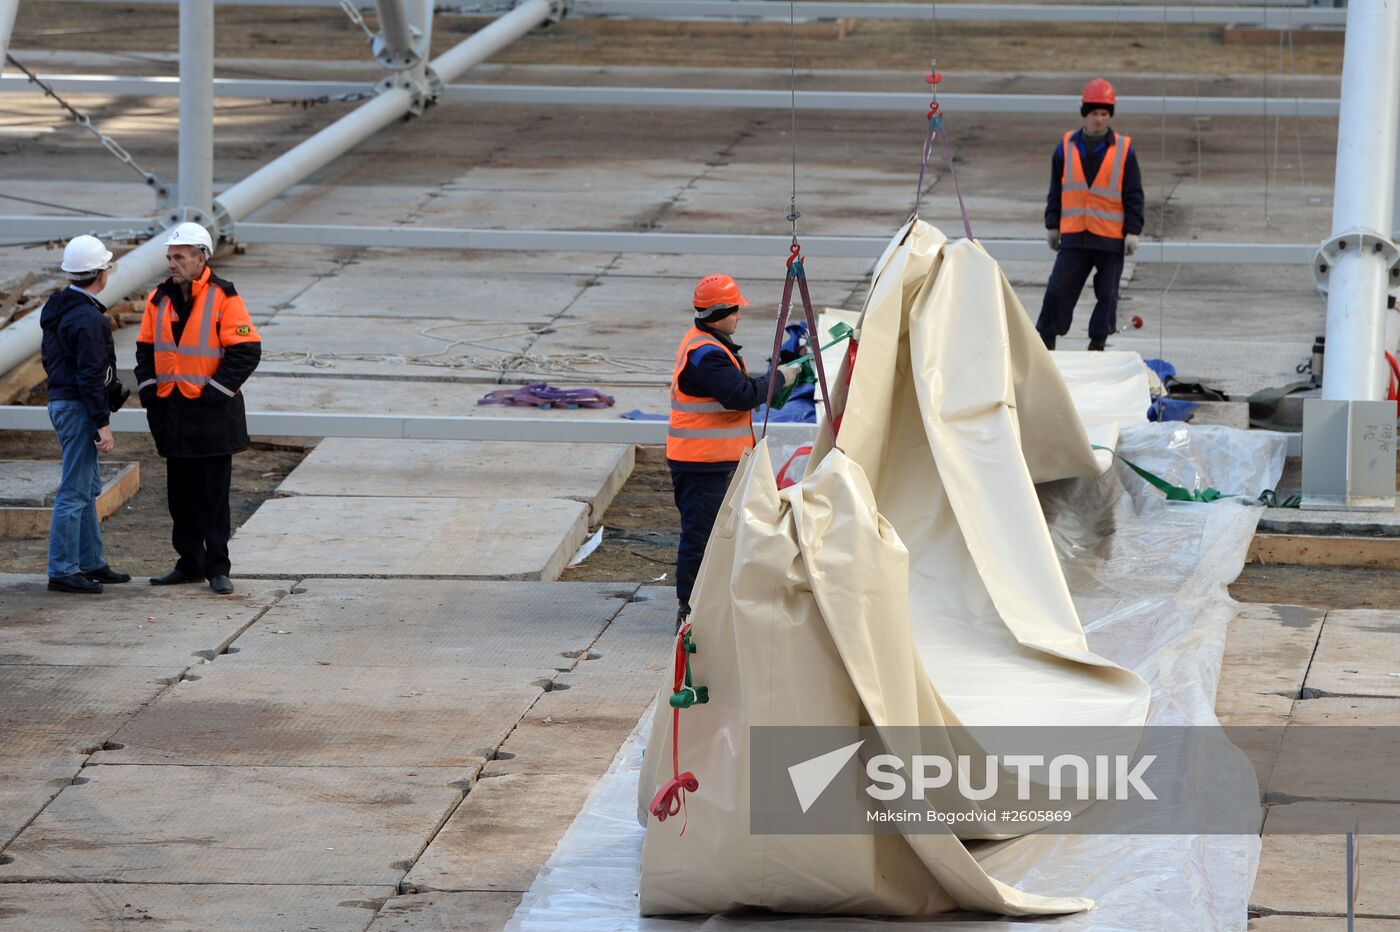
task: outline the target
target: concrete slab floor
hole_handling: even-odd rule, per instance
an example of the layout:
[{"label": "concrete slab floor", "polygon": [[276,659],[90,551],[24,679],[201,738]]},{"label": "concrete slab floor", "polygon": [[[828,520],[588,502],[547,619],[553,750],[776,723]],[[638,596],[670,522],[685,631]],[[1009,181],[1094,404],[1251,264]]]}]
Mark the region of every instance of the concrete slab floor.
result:
[{"label": "concrete slab floor", "polygon": [[309,377],[336,376],[371,376],[394,379],[493,381],[501,372],[492,363],[525,350],[535,338],[534,330],[512,323],[483,323],[424,318],[355,318],[352,325],[328,316],[280,316],[259,329],[264,349],[259,372]]},{"label": "concrete slab floor", "polygon": [[62,883],[44,884],[0,883],[0,928],[41,932],[86,932],[139,924],[155,928],[239,930],[273,932],[361,928],[396,891],[392,885],[180,884],[140,883]]},{"label": "concrete slab floor", "polygon": [[46,576],[0,575],[0,664],[33,664],[89,666],[140,666],[177,670],[198,662],[200,653],[214,657],[279,597],[277,588],[249,580],[235,596],[220,597],[194,587],[151,587],[142,580],[107,587],[100,597],[82,602],[76,597],[46,591]]},{"label": "concrete slab floor", "polygon": [[[448,890],[525,892],[584,803],[597,776],[573,773],[541,775],[505,774],[478,781],[404,879],[400,889],[424,891]],[[538,805],[539,800],[549,800],[549,805]]]},{"label": "concrete slab floor", "polygon": [[534,497],[578,500],[587,504],[591,521],[601,517],[632,471],[636,449],[630,445],[388,440],[327,438],[282,482],[278,492],[291,495],[476,498],[493,499],[527,490]]},{"label": "concrete slab floor", "polygon": [[516,892],[497,893],[474,891],[470,892],[434,892],[395,896],[386,901],[366,932],[497,932],[510,920],[523,894]]},{"label": "concrete slab floor", "polygon": [[[2,848],[64,788],[71,785],[83,765],[85,755],[49,751],[27,754],[5,753],[3,771],[0,775],[0,848]],[[0,928],[3,928],[4,910],[0,906]]]},{"label": "concrete slab floor", "polygon": [[459,769],[370,768],[91,766],[84,769],[85,784],[66,788],[5,852],[14,861],[0,865],[0,882],[51,880],[124,883],[394,885],[463,795],[452,783],[461,777]]},{"label": "concrete slab floor", "polygon": [[377,580],[307,579],[297,587],[306,591],[294,594],[239,639],[240,657],[264,668],[310,666],[324,662],[336,666],[463,670],[520,669],[571,670],[632,595],[633,585],[614,583],[537,583],[453,580]]},{"label": "concrete slab floor", "polygon": [[[1285,817],[1286,806],[1272,808],[1266,824],[1260,864],[1250,902],[1251,909],[1287,913],[1299,913],[1328,916],[1346,916],[1346,841],[1344,835],[1268,834],[1268,821]],[[1392,881],[1400,870],[1400,840],[1393,836],[1372,835],[1361,837],[1361,890],[1356,902],[1356,914],[1373,918],[1400,918],[1400,892]]]},{"label": "concrete slab floor", "polygon": [[1353,610],[1329,611],[1303,690],[1303,698],[1334,696],[1366,696],[1400,699],[1400,612]]},{"label": "concrete slab floor", "polygon": [[[587,287],[589,279],[573,272],[566,274],[551,273],[552,263],[540,262],[538,272],[497,273],[489,276],[460,267],[460,253],[440,251],[416,255],[411,262],[402,260],[362,262],[342,268],[336,274],[311,282],[287,304],[280,317],[383,318],[402,318],[501,324],[502,328],[489,335],[526,330],[546,324],[570,306]],[[366,325],[360,323],[338,330],[347,338],[355,338]],[[386,278],[397,282],[391,291],[381,287]],[[361,348],[373,346],[373,340],[359,341]]]},{"label": "concrete slab floor", "polygon": [[605,772],[623,741],[663,688],[669,690],[669,671],[662,669],[646,674],[587,673],[592,661],[580,662],[576,672],[558,675],[551,690],[541,695],[510,734],[497,755],[483,768],[482,778],[511,773],[538,775],[567,773],[595,777]]},{"label": "concrete slab floor", "polygon": [[196,680],[180,682],[112,736],[119,749],[100,753],[99,763],[258,766],[456,768],[460,779],[469,779],[541,694],[552,669],[481,670],[476,668],[349,666],[314,661],[303,667],[265,667],[252,658],[232,657],[199,669]]},{"label": "concrete slab floor", "polygon": [[88,754],[108,740],[121,726],[166,688],[172,678],[179,676],[185,665],[172,665],[165,667],[111,667],[8,665],[0,666],[0,694],[6,698],[0,709],[0,759],[49,756],[62,757]]},{"label": "concrete slab floor", "polygon": [[[381,379],[360,379],[333,377],[313,379],[255,374],[244,387],[250,410],[270,411],[364,413],[527,418],[555,421],[563,419],[611,419],[635,408],[663,414],[670,406],[666,385],[634,386],[609,383],[605,371],[594,374],[581,368],[567,373],[513,371],[499,383],[420,383]],[[561,409],[478,404],[479,399],[503,387],[547,380],[552,386],[593,387],[615,399],[613,407],[604,409]]]},{"label": "concrete slab floor", "polygon": [[1315,698],[1296,701],[1270,781],[1270,792],[1275,799],[1331,799],[1379,801],[1400,803],[1400,745],[1376,738],[1400,724],[1400,700],[1380,698]]},{"label": "concrete slab floor", "polygon": [[557,499],[499,499],[489,503],[468,499],[337,497],[315,497],[268,500],[235,534],[230,544],[231,559],[240,577],[383,577],[406,576],[536,580],[554,580],[586,537],[587,507],[582,503]]}]

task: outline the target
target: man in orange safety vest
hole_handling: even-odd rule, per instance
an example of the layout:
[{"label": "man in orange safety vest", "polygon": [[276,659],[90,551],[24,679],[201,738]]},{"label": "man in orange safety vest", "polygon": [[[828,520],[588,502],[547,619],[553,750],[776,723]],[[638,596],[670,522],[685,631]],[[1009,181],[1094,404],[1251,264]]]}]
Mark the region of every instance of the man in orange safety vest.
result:
[{"label": "man in orange safety vest", "polygon": [[1135,253],[1144,224],[1144,193],[1137,159],[1130,137],[1117,134],[1108,126],[1116,105],[1116,93],[1110,82],[1098,77],[1086,85],[1081,102],[1082,129],[1066,133],[1055,149],[1045,216],[1048,244],[1057,254],[1036,327],[1047,348],[1055,349],[1056,337],[1068,334],[1074,310],[1089,274],[1093,271],[1096,302],[1089,324],[1089,350],[1104,350],[1109,336],[1115,332],[1118,293],[1125,257]]},{"label": "man in orange safety vest", "polygon": [[[690,612],[689,598],[713,524],[729,483],[743,454],[754,446],[751,411],[764,403],[768,392],[769,375],[750,377],[733,336],[743,315],[740,309],[748,305],[734,279],[727,275],[710,275],[700,280],[693,293],[694,320],[677,349],[671,382],[671,399],[666,450],[681,527],[677,558],[676,579],[679,625]],[[778,390],[796,381],[797,367],[780,365]]]},{"label": "man in orange safety vest", "polygon": [[242,387],[260,361],[262,341],[234,284],[214,274],[208,263],[212,253],[212,237],[199,223],[177,225],[166,241],[170,276],[150,293],[137,339],[135,377],[157,451],[166,459],[168,504],[173,523],[172,543],[179,557],[173,570],[149,580],[154,586],[206,581],[219,594],[233,593],[228,552],[232,455],[249,447]]}]

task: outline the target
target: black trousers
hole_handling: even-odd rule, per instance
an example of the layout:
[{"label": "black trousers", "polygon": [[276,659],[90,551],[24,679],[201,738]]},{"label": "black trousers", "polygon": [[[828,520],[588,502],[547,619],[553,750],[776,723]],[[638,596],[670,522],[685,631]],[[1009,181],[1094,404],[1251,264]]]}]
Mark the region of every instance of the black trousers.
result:
[{"label": "black trousers", "polygon": [[1064,336],[1070,331],[1075,306],[1090,272],[1094,273],[1093,285],[1096,301],[1089,324],[1089,335],[1092,340],[1105,339],[1116,331],[1116,315],[1120,281],[1124,265],[1124,255],[1120,252],[1068,247],[1062,247],[1059,251],[1048,283],[1036,328],[1043,337]]},{"label": "black trousers", "polygon": [[228,551],[230,533],[230,510],[229,503],[232,455],[197,457],[171,457],[166,460],[168,504],[173,523],[172,543],[179,556],[177,568],[190,575],[209,577],[229,574],[231,567]]},{"label": "black trousers", "polygon": [[732,464],[726,471],[712,472],[688,472],[671,469],[674,499],[680,514],[680,534],[677,557],[676,588],[679,602],[688,604],[710,534],[737,464]]}]

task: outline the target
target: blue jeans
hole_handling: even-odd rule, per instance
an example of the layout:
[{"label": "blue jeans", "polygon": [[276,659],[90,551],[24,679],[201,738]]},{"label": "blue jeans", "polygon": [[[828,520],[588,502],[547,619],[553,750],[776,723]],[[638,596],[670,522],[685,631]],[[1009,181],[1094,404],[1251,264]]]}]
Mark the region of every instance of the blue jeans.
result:
[{"label": "blue jeans", "polygon": [[52,512],[47,575],[53,578],[97,570],[106,564],[96,504],[101,488],[98,452],[95,445],[97,432],[81,401],[49,401],[48,412],[62,448],[61,477]]}]

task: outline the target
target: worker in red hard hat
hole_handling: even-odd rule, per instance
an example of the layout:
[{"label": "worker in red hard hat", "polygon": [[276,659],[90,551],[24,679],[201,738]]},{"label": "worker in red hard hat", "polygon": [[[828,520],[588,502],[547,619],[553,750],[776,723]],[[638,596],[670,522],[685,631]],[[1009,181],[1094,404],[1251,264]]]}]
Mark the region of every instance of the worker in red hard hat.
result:
[{"label": "worker in red hard hat", "polygon": [[1093,272],[1096,301],[1089,323],[1089,350],[1104,350],[1108,336],[1116,331],[1118,293],[1125,257],[1135,253],[1144,223],[1144,195],[1139,167],[1130,137],[1116,134],[1109,124],[1116,107],[1116,92],[1108,81],[1097,77],[1086,84],[1081,102],[1082,129],[1066,133],[1055,149],[1045,216],[1048,244],[1057,254],[1036,327],[1048,349],[1055,349],[1056,337],[1068,334],[1076,305],[1089,274]]},{"label": "worker in red hard hat", "polygon": [[[670,389],[670,408],[666,454],[681,524],[676,573],[679,625],[690,612],[689,598],[713,524],[741,456],[754,446],[751,411],[764,403],[768,393],[769,375],[750,376],[733,338],[747,303],[733,277],[717,274],[700,279],[693,293],[694,320],[677,349]],[[780,366],[777,390],[796,381],[797,366]]]}]

